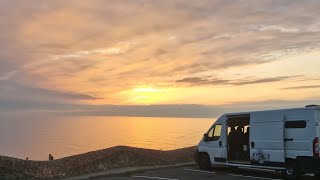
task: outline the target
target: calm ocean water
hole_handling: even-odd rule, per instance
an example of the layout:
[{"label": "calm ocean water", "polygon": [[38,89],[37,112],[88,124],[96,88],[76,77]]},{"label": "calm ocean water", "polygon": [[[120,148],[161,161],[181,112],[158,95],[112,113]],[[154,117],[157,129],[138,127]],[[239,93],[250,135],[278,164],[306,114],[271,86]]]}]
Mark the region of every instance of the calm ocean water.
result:
[{"label": "calm ocean water", "polygon": [[177,118],[130,117],[78,117],[70,116],[66,117],[56,116],[58,117],[44,118],[24,119],[23,117],[19,118],[0,118],[0,154],[24,159],[27,157],[32,160],[46,160],[50,152],[56,158],[60,158],[68,156],[106,148],[119,145],[123,145],[146,148],[168,150],[196,145],[205,132],[216,119],[199,119]]}]

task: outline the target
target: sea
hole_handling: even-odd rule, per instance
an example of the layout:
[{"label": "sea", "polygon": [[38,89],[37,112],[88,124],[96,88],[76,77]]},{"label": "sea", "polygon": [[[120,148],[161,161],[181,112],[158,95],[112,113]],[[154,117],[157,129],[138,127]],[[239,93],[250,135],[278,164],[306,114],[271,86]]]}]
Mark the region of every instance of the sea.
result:
[{"label": "sea", "polygon": [[160,150],[170,150],[187,147],[194,146],[199,142],[203,135],[215,121],[217,119],[201,118],[182,118],[136,117],[117,117],[95,116],[50,116],[50,118],[44,116],[35,118],[21,116],[12,118],[9,116],[3,116],[0,120],[0,155],[32,160],[47,160],[50,153],[56,159],[120,145]]}]

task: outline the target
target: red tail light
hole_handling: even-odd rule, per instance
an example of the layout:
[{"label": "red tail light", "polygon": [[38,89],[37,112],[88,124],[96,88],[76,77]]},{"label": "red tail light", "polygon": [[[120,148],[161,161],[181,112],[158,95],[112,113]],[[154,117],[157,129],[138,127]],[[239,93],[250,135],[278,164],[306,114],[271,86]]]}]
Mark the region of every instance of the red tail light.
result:
[{"label": "red tail light", "polygon": [[319,139],[320,138],[316,137],[313,142],[313,151],[314,157],[320,157],[319,154]]}]

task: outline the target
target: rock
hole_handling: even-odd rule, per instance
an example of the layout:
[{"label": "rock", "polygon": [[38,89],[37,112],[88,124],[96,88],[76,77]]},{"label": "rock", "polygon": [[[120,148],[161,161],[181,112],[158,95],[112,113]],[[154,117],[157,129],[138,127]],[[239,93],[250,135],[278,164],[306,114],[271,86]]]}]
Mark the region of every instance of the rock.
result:
[{"label": "rock", "polygon": [[100,170],[104,170],[105,169],[104,164],[103,165],[102,163],[98,165],[98,169]]}]

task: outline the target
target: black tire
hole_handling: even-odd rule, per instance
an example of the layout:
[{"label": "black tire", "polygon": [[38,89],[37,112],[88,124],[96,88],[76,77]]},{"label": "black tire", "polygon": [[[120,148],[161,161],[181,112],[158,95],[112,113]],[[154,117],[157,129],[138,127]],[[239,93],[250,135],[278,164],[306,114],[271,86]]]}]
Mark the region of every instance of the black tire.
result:
[{"label": "black tire", "polygon": [[231,170],[234,171],[238,170],[239,168],[236,166],[230,166]]},{"label": "black tire", "polygon": [[301,174],[295,162],[291,162],[286,165],[286,169],[282,171],[283,174],[285,178],[286,179],[290,180],[297,179],[299,178]]},{"label": "black tire", "polygon": [[204,153],[200,153],[202,154],[199,154],[198,160],[199,168],[202,170],[210,170],[212,166],[211,167],[211,162],[209,157],[208,154]]}]

